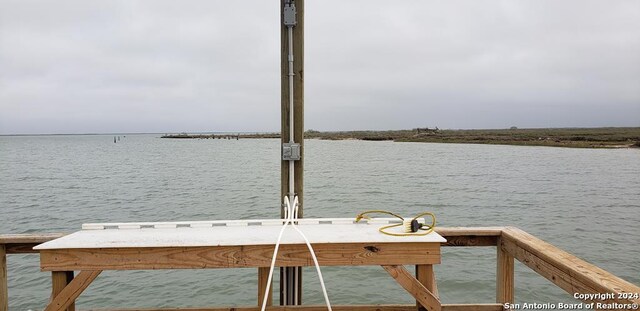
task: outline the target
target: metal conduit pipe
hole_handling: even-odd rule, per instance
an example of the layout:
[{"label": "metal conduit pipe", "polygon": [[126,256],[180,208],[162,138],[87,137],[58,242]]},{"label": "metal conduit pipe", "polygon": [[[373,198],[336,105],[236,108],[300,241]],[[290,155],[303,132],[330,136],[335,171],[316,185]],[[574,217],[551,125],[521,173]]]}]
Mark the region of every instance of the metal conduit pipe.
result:
[{"label": "metal conduit pipe", "polygon": [[[289,143],[294,145],[294,88],[294,72],[293,65],[294,61],[293,50],[293,25],[287,25],[288,31],[288,64],[289,70],[288,74],[289,90]],[[289,202],[293,202],[295,194],[294,184],[295,180],[294,171],[295,160],[289,160]],[[295,6],[293,8],[295,11]],[[295,215],[296,217],[299,215]]]}]

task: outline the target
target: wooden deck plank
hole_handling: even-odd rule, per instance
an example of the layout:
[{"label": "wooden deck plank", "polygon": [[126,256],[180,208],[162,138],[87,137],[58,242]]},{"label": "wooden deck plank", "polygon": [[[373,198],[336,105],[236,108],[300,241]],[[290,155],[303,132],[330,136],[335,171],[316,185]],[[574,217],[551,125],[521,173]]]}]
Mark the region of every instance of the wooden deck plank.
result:
[{"label": "wooden deck plank", "polygon": [[[48,271],[81,270],[124,270],[169,269],[237,268],[250,267],[270,267],[274,248],[270,245],[245,246],[193,247],[83,249],[41,250],[41,270]],[[397,243],[355,244],[315,244],[314,248],[320,265],[330,266],[385,265],[404,264],[440,264],[440,245],[436,243]],[[281,245],[276,264],[280,266],[310,266],[314,265],[306,245]]]},{"label": "wooden deck plank", "polygon": [[430,311],[441,311],[441,304],[438,298],[422,284],[412,276],[410,272],[405,269],[403,265],[383,265],[382,267],[410,294],[425,308]]},{"label": "wooden deck plank", "polygon": [[[91,311],[260,311],[260,307],[226,307],[204,308],[146,308],[124,309],[95,309]],[[416,305],[339,305],[331,307],[335,311],[416,311]],[[444,304],[441,311],[502,311],[504,307],[500,304]],[[275,306],[267,307],[267,311],[326,311],[328,307],[321,305],[304,305],[302,306]]]}]

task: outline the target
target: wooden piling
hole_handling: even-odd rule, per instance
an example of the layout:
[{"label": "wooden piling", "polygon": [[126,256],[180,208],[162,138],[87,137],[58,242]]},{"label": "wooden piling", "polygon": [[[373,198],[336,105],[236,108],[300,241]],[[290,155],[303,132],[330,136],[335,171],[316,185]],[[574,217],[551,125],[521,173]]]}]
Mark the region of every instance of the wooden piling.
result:
[{"label": "wooden piling", "polygon": [[[303,217],[304,198],[303,185],[304,139],[304,0],[295,0],[297,24],[293,29],[294,84],[294,141],[300,145],[300,160],[296,161],[294,167],[295,182],[294,187],[299,203],[299,218]],[[284,24],[283,11],[285,0],[280,0],[281,56],[281,143],[289,142],[289,86],[288,65],[288,30]],[[289,268],[280,268],[281,280],[288,278],[289,282],[280,282],[280,305],[290,305],[296,302],[301,304],[302,290],[302,270],[299,266]],[[289,161],[281,161],[281,191],[280,202],[288,194],[289,184]],[[294,292],[296,297],[287,296],[287,292]],[[284,208],[281,206],[281,217],[284,217]]]},{"label": "wooden piling", "polygon": [[[302,217],[303,213],[303,174],[304,152],[304,52],[304,0],[296,0],[295,2],[297,13],[297,25],[293,28],[294,64],[294,141],[300,144],[300,160],[295,162],[295,191],[298,196],[299,202],[299,216]],[[286,0],[280,0],[281,20],[281,133],[281,142],[285,143],[289,142],[289,93],[288,70],[288,50],[287,29],[282,20],[282,9]],[[281,161],[281,199],[288,194],[289,182],[289,175],[288,161]],[[281,209],[281,216],[284,216],[284,209]]]}]

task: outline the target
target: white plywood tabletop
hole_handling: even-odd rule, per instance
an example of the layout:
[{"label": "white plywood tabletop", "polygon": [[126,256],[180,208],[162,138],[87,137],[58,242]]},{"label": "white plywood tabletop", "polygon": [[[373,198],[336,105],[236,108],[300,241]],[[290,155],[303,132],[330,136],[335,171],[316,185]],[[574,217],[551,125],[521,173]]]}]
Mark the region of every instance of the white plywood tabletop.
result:
[{"label": "white plywood tabletop", "polygon": [[[92,248],[129,248],[152,247],[187,247],[210,246],[265,245],[274,245],[282,226],[282,219],[268,219],[266,220],[237,220],[215,221],[179,222],[89,224],[83,225],[83,230],[65,236],[36,246],[34,250]],[[427,242],[442,243],[447,241],[435,232],[422,236],[405,236],[401,237],[385,235],[377,231],[380,227],[397,222],[397,219],[377,218],[370,220],[362,220],[356,224],[352,218],[314,219],[298,219],[298,227],[307,237],[311,243],[350,243]],[[286,228],[281,244],[304,244],[303,238],[292,228]],[[387,231],[401,233],[401,227],[395,227]]]}]

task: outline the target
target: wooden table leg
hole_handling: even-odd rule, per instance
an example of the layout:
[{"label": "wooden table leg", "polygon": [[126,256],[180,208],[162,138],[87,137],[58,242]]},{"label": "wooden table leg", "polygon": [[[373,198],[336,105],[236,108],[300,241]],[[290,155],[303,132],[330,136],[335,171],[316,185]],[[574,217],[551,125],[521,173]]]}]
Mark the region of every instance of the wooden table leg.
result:
[{"label": "wooden table leg", "polygon": [[90,285],[101,272],[101,270],[93,270],[91,271],[82,271],[74,279],[72,271],[56,271],[52,272],[52,294],[51,299],[44,311],[75,311],[75,301],[80,294]]},{"label": "wooden table leg", "polygon": [[[268,267],[259,267],[258,270],[258,306],[262,306],[263,301],[266,289],[268,284],[268,280],[270,268]],[[270,283],[267,299],[267,306],[272,306],[272,293],[273,287]]]},{"label": "wooden table leg", "polygon": [[[74,276],[73,271],[52,271],[52,290],[49,302],[51,303],[62,291],[72,280]],[[67,308],[67,311],[73,311],[75,308],[75,304],[71,304],[74,305],[69,307],[71,308]]]},{"label": "wooden table leg", "polygon": [[[416,265],[416,279],[422,284],[430,291],[431,291],[436,298],[440,298],[439,297],[436,280],[433,265]],[[418,309],[422,311],[426,309],[419,303],[421,302],[416,301]]]}]

